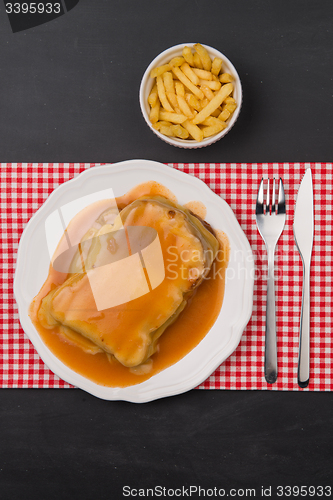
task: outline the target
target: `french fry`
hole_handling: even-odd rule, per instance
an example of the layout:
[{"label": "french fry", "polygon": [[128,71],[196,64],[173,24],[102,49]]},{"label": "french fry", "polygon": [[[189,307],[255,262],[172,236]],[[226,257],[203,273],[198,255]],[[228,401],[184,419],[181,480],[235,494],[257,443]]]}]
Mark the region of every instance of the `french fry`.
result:
[{"label": "french fry", "polygon": [[164,72],[162,76],[165,89],[166,93],[170,92],[173,93],[175,92],[174,83],[173,79],[172,72],[166,71],[168,72]]},{"label": "french fry", "polygon": [[237,104],[235,103],[231,103],[231,102],[226,104],[224,109],[228,110],[231,114],[234,112],[237,107]]},{"label": "french fry", "polygon": [[222,131],[223,129],[227,127],[227,125],[226,123],[221,121],[222,120],[217,120],[221,123],[219,124],[213,124],[215,125],[205,127],[202,129],[204,138],[209,137],[218,133]]},{"label": "french fry", "polygon": [[205,120],[209,115],[219,107],[227,96],[232,93],[233,89],[233,85],[231,83],[227,83],[221,87],[221,88],[214,97],[196,116],[193,120],[193,124],[198,124]]},{"label": "french fry", "polygon": [[159,131],[164,135],[174,137],[175,134],[174,133],[172,129],[172,125],[171,124],[169,125],[161,125]]},{"label": "french fry", "polygon": [[223,121],[218,118],[212,116],[208,116],[202,123],[201,121],[201,125],[208,126],[215,126],[220,127],[221,123],[225,123]]},{"label": "french fry", "polygon": [[191,68],[187,62],[186,62],[182,64],[180,68],[183,72],[194,85],[199,85],[199,78]]},{"label": "french fry", "polygon": [[212,72],[197,68],[193,67],[195,68],[192,68],[193,71],[200,79],[205,80],[212,80],[213,78]]},{"label": "french fry", "polygon": [[213,92],[206,84],[202,84],[200,88],[204,94],[206,98],[210,101],[214,98],[215,94]]},{"label": "french fry", "polygon": [[197,125],[193,124],[193,122],[189,120],[187,120],[183,122],[182,125],[189,133],[193,138],[195,140],[199,142],[201,142],[203,139],[203,132]]},{"label": "french fry", "polygon": [[176,113],[180,113],[180,111],[178,107],[178,103],[176,94],[173,92],[166,92],[168,100]]},{"label": "french fry", "polygon": [[227,121],[227,120],[231,115],[230,111],[226,109],[225,109],[219,114],[218,118],[223,121]]},{"label": "french fry", "polygon": [[219,81],[222,83],[228,83],[233,81],[233,77],[228,73],[222,73],[219,77]]},{"label": "french fry", "polygon": [[207,97],[204,97],[204,99],[200,100],[201,109],[204,109],[210,101],[209,100]]},{"label": "french fry", "polygon": [[181,70],[181,69],[177,67],[173,67],[172,70],[173,72],[184,85],[198,98],[201,99],[205,96],[204,95],[201,90],[196,87],[184,74]]},{"label": "french fry", "polygon": [[162,121],[158,121],[152,125],[154,129],[159,130],[160,130],[161,126],[171,126],[171,123],[170,122],[161,120]]},{"label": "french fry", "polygon": [[224,102],[227,104],[230,103],[236,104],[236,102],[234,98],[230,96],[228,96],[225,100]]},{"label": "french fry", "polygon": [[186,139],[189,137],[189,133],[188,132],[182,125],[178,124],[179,125],[171,125],[171,129],[175,137],[181,138],[182,139]]},{"label": "french fry", "polygon": [[169,62],[169,66],[172,68],[173,67],[178,67],[182,65],[185,61],[185,59],[181,56],[177,57],[175,57]]},{"label": "french fry", "polygon": [[187,116],[182,114],[178,113],[169,112],[164,110],[160,110],[159,116],[160,120],[163,120],[168,121],[175,124],[181,124],[187,120],[188,119]]},{"label": "french fry", "polygon": [[164,135],[172,137],[177,137],[182,139],[186,139],[190,136],[187,130],[183,128],[180,124],[175,125],[169,122],[165,121],[160,121],[153,125],[154,128]]},{"label": "french fry", "polygon": [[177,81],[176,80],[175,85],[176,94],[183,97],[185,96],[185,89],[183,83],[179,82],[181,81]]},{"label": "french fry", "polygon": [[221,107],[219,107],[214,111],[212,112],[210,116],[218,118],[221,113]]},{"label": "french fry", "polygon": [[189,65],[193,67],[194,65],[193,55],[192,51],[190,47],[185,46],[183,49],[183,50],[182,54],[185,60]]},{"label": "french fry", "polygon": [[237,103],[236,102],[233,98],[229,96],[229,97],[226,98],[223,104],[223,110],[228,110],[230,113],[231,114],[234,112],[237,107]]},{"label": "french fry", "polygon": [[202,63],[203,69],[210,71],[212,66],[212,62],[210,57],[207,51],[200,43],[196,43],[194,46],[195,51],[197,52],[199,56]]},{"label": "french fry", "polygon": [[156,103],[158,98],[158,96],[157,86],[155,83],[148,97],[148,102],[152,108]]},{"label": "french fry", "polygon": [[158,98],[156,102],[151,108],[150,114],[149,117],[150,120],[152,124],[156,123],[159,119],[160,107],[160,102]]},{"label": "french fry", "polygon": [[188,118],[192,119],[194,116],[193,112],[186,101],[184,97],[177,95],[178,106],[182,114],[186,115]]},{"label": "french fry", "polygon": [[201,106],[199,101],[194,95],[190,93],[186,93],[185,96],[185,98],[188,104],[193,108],[198,111],[202,110],[201,109]]},{"label": "french fry", "polygon": [[221,58],[215,57],[213,60],[212,64],[211,71],[213,75],[218,76],[221,70],[223,62]]},{"label": "french fry", "polygon": [[210,81],[201,79],[199,81],[200,85],[205,85],[211,89],[214,90],[219,90],[221,87],[221,83],[213,80]]},{"label": "french fry", "polygon": [[172,112],[174,111],[172,107],[167,98],[165,89],[162,76],[160,74],[156,79],[158,95],[160,100],[161,104],[166,111]]},{"label": "french fry", "polygon": [[194,68],[195,67],[199,69],[203,69],[203,66],[200,58],[198,53],[196,51],[193,55]]},{"label": "french fry", "polygon": [[169,64],[165,64],[165,65],[160,66],[151,70],[150,75],[151,78],[156,78],[156,77],[161,75],[166,71],[170,71],[171,68]]}]

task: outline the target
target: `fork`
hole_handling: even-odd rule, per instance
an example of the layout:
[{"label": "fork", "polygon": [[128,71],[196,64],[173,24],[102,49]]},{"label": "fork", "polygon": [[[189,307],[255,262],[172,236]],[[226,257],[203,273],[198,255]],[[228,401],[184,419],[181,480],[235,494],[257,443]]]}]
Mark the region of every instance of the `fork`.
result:
[{"label": "fork", "polygon": [[270,201],[270,182],[268,178],[267,183],[267,189],[266,204],[264,201],[264,180],[262,177],[258,192],[256,204],[256,221],[259,232],[265,243],[267,253],[268,261],[267,292],[266,313],[265,344],[265,363],[264,367],[265,373],[265,378],[268,383],[272,384],[276,381],[278,372],[277,361],[276,319],[275,312],[274,270],[274,257],[276,245],[285,225],[286,215],[284,187],[281,177],[279,181],[279,187],[278,198],[276,202],[276,193],[275,178],[273,179],[272,198]]}]

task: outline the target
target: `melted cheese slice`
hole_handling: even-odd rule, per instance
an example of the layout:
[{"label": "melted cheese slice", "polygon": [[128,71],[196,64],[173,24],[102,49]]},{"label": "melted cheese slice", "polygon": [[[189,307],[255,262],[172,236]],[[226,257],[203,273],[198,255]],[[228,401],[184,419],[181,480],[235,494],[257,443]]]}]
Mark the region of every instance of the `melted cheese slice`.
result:
[{"label": "melted cheese slice", "polygon": [[157,340],[167,327],[176,319],[186,305],[188,299],[208,273],[219,248],[217,240],[201,221],[189,211],[165,198],[158,196],[138,199],[123,209],[111,225],[108,220],[108,210],[98,218],[100,226],[91,239],[83,238],[82,245],[73,259],[68,278],[64,283],[51,291],[43,300],[38,313],[38,320],[46,329],[58,326],[63,335],[84,349],[97,352],[101,350],[114,357],[125,366],[134,367],[143,363],[157,350]]}]

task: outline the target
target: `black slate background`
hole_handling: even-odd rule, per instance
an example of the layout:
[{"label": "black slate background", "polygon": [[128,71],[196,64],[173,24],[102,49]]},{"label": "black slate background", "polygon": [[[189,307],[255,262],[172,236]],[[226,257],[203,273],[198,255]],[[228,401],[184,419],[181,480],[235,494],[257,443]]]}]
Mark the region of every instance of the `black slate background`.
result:
[{"label": "black slate background", "polygon": [[[164,162],[229,162],[332,161],[333,27],[333,3],[329,0],[232,1],[134,0],[81,0],[73,10],[49,23],[13,35],[2,3],[0,7],[0,156],[2,162],[115,162],[133,158],[144,158]],[[123,485],[139,488],[198,486],[209,488],[256,488],[256,497],[261,497],[261,487],[273,487],[271,498],[279,498],[275,486],[332,485],[332,393],[315,393],[204,391],[193,390],[186,394],[141,405],[101,401],[79,390],[33,390],[5,389],[0,395],[0,498],[95,499],[123,499]],[[141,115],[138,103],[138,89],[144,69],[158,53],[171,45],[198,41],[219,48],[237,67],[243,84],[244,102],[241,114],[234,128],[223,140],[208,148],[192,151],[174,148],[162,142],[150,132]]]}]

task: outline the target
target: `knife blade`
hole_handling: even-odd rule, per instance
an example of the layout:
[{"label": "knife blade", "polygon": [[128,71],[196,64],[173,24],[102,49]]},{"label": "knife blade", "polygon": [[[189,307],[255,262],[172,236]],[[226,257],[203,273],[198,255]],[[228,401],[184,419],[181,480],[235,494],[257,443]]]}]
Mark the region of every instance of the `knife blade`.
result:
[{"label": "knife blade", "polygon": [[293,229],[295,242],[301,257],[303,266],[303,278],[302,301],[300,324],[299,355],[298,360],[298,385],[303,388],[308,386],[310,376],[309,372],[310,362],[310,268],[314,234],[313,186],[311,169],[307,168],[300,185],[297,196],[294,214],[294,220]]}]

